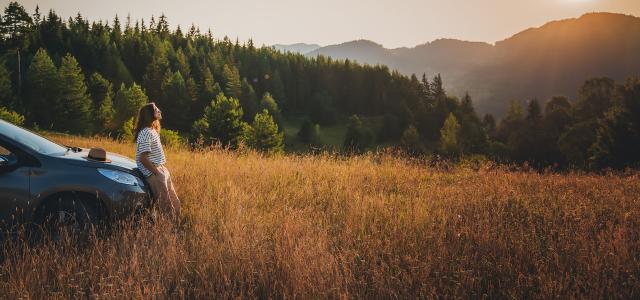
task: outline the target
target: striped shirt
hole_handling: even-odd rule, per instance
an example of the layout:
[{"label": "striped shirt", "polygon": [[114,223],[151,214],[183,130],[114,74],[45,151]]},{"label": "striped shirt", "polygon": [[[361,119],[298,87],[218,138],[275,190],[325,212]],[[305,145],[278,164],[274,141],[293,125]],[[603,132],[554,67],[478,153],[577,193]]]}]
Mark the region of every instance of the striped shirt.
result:
[{"label": "striped shirt", "polygon": [[166,163],[166,161],[159,134],[157,131],[149,127],[144,127],[146,128],[141,129],[137,136],[136,145],[136,164],[143,174],[147,177],[152,175],[151,171],[144,167],[140,160],[141,153],[149,152],[149,159],[155,166],[161,165]]}]

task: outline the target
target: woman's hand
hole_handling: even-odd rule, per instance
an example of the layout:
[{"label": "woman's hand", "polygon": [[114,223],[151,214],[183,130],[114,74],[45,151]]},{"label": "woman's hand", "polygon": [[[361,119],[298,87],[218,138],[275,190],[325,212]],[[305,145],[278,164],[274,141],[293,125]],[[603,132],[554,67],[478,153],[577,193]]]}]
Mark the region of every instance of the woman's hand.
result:
[{"label": "woman's hand", "polygon": [[140,161],[144,166],[145,168],[151,172],[152,172],[152,176],[155,175],[161,175],[161,173],[159,169],[151,162],[149,158],[149,153],[151,152],[145,152],[140,154]]}]

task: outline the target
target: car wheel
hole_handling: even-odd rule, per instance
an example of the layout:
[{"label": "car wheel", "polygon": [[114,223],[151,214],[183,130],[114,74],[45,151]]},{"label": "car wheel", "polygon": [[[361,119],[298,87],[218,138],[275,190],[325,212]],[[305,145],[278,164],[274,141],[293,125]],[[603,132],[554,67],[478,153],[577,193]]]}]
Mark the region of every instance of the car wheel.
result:
[{"label": "car wheel", "polygon": [[96,210],[90,205],[88,205],[79,199],[74,199],[67,197],[53,202],[45,207],[42,227],[44,231],[52,240],[57,241],[62,239],[66,235],[75,238],[80,238],[84,240],[88,239],[89,235],[97,224],[99,220],[99,216]]}]

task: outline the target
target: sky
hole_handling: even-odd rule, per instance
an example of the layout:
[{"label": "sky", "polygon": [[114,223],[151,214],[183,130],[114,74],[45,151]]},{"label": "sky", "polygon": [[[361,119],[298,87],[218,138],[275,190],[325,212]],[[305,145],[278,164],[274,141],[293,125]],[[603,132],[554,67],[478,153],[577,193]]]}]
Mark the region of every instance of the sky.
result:
[{"label": "sky", "polygon": [[[179,24],[184,30],[193,23],[204,32],[210,27],[215,38],[228,37],[242,41],[252,38],[256,45],[290,44],[295,43],[315,43],[325,46],[360,39],[372,40],[388,48],[411,47],[441,38],[452,38],[493,43],[507,38],[518,32],[531,27],[538,27],[549,21],[577,17],[588,12],[614,12],[628,14],[640,17],[640,0],[367,0],[232,0],[98,0],[18,0],[32,14],[38,4],[42,15],[52,9],[66,20],[70,16],[75,16],[79,12],[89,20],[112,20],[116,13],[123,21],[129,14],[132,20],[145,18],[147,25],[150,18],[165,13],[172,28]],[[10,1],[0,0],[5,8]]]}]

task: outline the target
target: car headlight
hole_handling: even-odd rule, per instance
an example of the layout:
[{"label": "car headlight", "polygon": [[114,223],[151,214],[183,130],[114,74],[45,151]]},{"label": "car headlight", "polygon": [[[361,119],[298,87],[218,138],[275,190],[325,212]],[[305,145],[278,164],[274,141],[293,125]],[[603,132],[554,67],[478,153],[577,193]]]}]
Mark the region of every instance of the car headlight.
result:
[{"label": "car headlight", "polygon": [[135,186],[138,185],[143,185],[141,180],[140,180],[135,176],[125,172],[114,170],[107,169],[103,169],[99,168],[98,172],[109,179],[122,184]]}]

